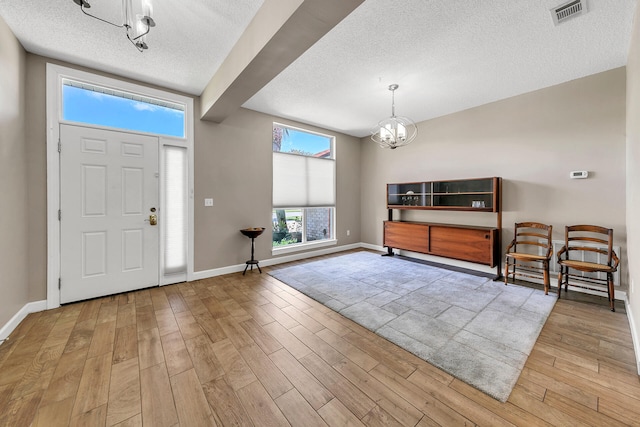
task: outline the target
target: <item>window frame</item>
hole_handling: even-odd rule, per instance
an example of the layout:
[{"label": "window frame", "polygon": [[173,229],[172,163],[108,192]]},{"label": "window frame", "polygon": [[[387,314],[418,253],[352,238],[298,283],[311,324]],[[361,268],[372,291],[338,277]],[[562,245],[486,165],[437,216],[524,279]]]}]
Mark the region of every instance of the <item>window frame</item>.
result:
[{"label": "window frame", "polygon": [[[330,150],[331,154],[329,159],[334,162],[333,172],[334,198],[334,206],[299,206],[281,207],[275,208],[272,200],[271,213],[273,217],[275,210],[283,210],[300,209],[302,216],[302,224],[303,242],[281,246],[272,246],[272,255],[278,255],[303,251],[330,246],[337,245],[336,231],[337,205],[337,183],[336,179],[337,173],[337,157],[336,136],[310,130],[295,126],[289,125],[280,122],[272,121],[272,131],[275,126],[294,130],[300,132],[316,135],[329,138],[330,142]],[[310,241],[306,242],[306,224],[305,209],[326,208],[330,209],[331,233],[331,237],[326,239]],[[285,155],[311,157],[302,154],[278,151],[274,151],[272,147],[272,153],[277,153]],[[273,131],[272,133],[272,146],[273,148]],[[272,172],[272,186],[273,184],[273,170]]]}]

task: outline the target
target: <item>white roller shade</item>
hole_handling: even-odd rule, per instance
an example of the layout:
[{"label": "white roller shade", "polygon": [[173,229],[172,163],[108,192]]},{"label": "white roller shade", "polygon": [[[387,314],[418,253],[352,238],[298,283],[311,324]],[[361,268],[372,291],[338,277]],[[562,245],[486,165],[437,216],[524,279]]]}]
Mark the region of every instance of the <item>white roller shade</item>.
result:
[{"label": "white roller shade", "polygon": [[297,207],[335,207],[335,160],[274,152],[273,157],[273,208]]},{"label": "white roller shade", "polygon": [[182,147],[166,146],[164,150],[165,165],[164,170],[165,211],[163,216],[162,214],[165,240],[164,251],[164,274],[174,274],[182,272],[186,272],[187,262],[188,214],[188,203],[187,190],[188,186],[187,163],[187,149]]}]

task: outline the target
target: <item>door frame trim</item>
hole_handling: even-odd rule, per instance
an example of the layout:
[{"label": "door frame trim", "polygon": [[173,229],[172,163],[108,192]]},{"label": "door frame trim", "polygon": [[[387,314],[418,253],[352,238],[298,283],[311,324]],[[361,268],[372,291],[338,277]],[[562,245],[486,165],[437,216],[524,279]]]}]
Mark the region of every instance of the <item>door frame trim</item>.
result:
[{"label": "door frame trim", "polygon": [[[103,86],[169,101],[184,105],[185,109],[185,141],[188,151],[188,198],[188,214],[189,222],[188,235],[187,280],[192,280],[194,273],[194,165],[194,103],[192,98],[104,76],[54,64],[46,63],[46,118],[47,128],[46,133],[47,175],[47,309],[52,309],[60,306],[60,292],[58,286],[61,256],[60,249],[60,223],[58,219],[58,211],[60,207],[60,168],[58,148],[62,107],[62,80],[66,78],[81,81],[99,86]],[[159,270],[160,284],[163,276]]]}]

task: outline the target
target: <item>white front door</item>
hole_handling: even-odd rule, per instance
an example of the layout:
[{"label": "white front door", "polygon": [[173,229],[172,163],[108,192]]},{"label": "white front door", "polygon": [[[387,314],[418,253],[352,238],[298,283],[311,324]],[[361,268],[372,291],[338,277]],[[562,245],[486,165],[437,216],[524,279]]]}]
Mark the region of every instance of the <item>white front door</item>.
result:
[{"label": "white front door", "polygon": [[60,300],[65,303],[159,285],[159,226],[154,224],[153,215],[159,220],[158,160],[159,140],[155,137],[62,124],[60,128],[61,151],[60,157],[61,255],[61,277]]}]

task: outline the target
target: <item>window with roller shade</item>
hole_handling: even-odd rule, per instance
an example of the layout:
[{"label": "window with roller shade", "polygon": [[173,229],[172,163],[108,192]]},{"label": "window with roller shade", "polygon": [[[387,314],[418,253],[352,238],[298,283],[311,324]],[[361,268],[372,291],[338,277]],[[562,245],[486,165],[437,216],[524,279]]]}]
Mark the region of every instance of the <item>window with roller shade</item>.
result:
[{"label": "window with roller shade", "polygon": [[272,144],[273,150],[273,205],[272,220],[273,224],[272,237],[274,251],[286,247],[294,247],[334,241],[335,195],[335,137],[274,123]]}]

